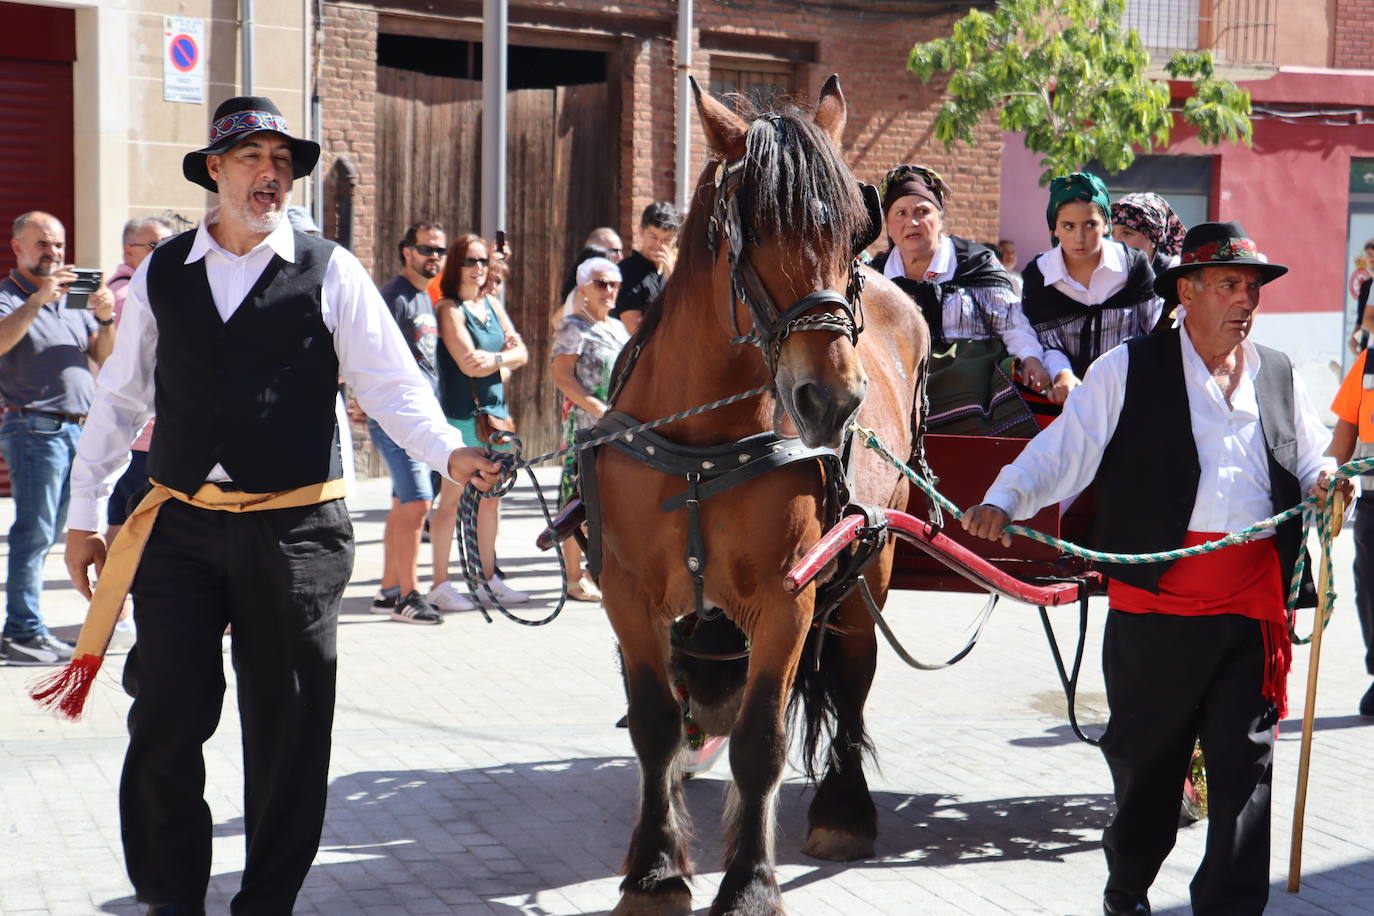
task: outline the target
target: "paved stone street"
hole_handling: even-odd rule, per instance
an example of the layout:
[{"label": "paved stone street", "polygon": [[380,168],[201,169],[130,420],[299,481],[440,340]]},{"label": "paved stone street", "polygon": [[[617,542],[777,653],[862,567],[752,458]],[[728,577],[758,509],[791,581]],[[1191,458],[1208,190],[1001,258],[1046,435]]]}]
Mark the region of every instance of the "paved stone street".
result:
[{"label": "paved stone street", "polygon": [[[442,627],[405,626],[367,612],[379,575],[387,481],[363,481],[352,504],[359,551],[340,626],[340,672],[329,809],[321,848],[296,912],[331,914],[604,914],[617,900],[618,867],[631,830],[638,775],[627,732],[612,727],[624,706],[608,625],[599,607],[573,604],[550,627],[528,628],[470,613],[449,616]],[[882,828],[875,858],[846,864],[816,862],[800,854],[808,791],[794,769],[780,792],[779,875],[790,912],[797,914],[1096,914],[1105,872],[1099,836],[1112,808],[1108,772],[1097,750],[1075,741],[1066,724],[1061,690],[1034,609],[1004,605],[997,610],[978,648],[962,664],[933,674],[909,670],[884,646],[868,713],[880,765],[869,773]],[[141,914],[124,873],[115,805],[129,699],[117,687],[122,656],[106,663],[83,722],[67,723],[38,710],[23,694],[35,669],[0,668],[0,914]],[[1294,717],[1283,723],[1276,763],[1272,912],[1357,914],[1374,911],[1374,731],[1353,712],[1366,683],[1352,605],[1348,535],[1338,552],[1339,607],[1325,644],[1300,896],[1284,891],[1308,651],[1299,648],[1291,692]],[[209,912],[225,914],[243,863],[239,736],[232,686],[219,733],[207,744],[208,798],[216,823]],[[898,592],[888,606],[890,619],[909,647],[925,658],[943,657],[960,644],[982,601],[972,597]],[[507,500],[499,553],[514,585],[539,597],[527,614],[542,614],[555,591],[556,561],[532,548],[539,510],[526,486]],[[694,902],[705,913],[719,878],[718,825],[729,772],[724,762],[686,787],[696,826]],[[1152,892],[1156,912],[1187,912],[1187,883],[1202,851],[1204,827],[1185,829]],[[49,560],[44,613],[60,634],[74,640],[84,607],[66,581],[59,549]],[[1103,715],[1098,639],[1105,606],[1095,602],[1080,699],[1081,719],[1100,725]],[[1063,639],[1071,644],[1076,613],[1056,611]],[[11,524],[13,505],[0,500],[0,533]]]}]

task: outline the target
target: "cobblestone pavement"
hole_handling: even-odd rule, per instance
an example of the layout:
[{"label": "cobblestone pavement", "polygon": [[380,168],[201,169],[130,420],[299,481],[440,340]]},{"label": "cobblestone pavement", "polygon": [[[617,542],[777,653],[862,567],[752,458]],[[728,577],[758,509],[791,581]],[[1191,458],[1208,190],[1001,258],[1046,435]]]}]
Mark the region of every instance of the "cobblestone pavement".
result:
[{"label": "cobblestone pavement", "polygon": [[[611,727],[624,708],[608,624],[598,607],[575,603],[551,626],[527,629],[500,619],[488,626],[476,613],[450,615],[442,627],[407,626],[367,613],[379,573],[387,482],[364,480],[351,504],[360,549],[340,628],[340,670],[329,807],[321,850],[300,897],[296,912],[331,914],[604,914],[617,900],[616,872],[631,830],[638,775],[627,732]],[[778,870],[786,904],[793,914],[1096,914],[1105,873],[1099,837],[1112,809],[1109,774],[1097,750],[1075,741],[1066,725],[1062,695],[1034,610],[1005,604],[996,611],[978,648],[961,665],[931,674],[908,669],[884,646],[868,712],[880,764],[869,774],[882,829],[874,858],[841,865],[801,856],[808,789],[791,768],[780,796]],[[122,657],[106,664],[83,722],[63,723],[34,707],[22,693],[33,669],[0,668],[0,914],[140,914],[123,869],[115,802],[129,701],[117,687]],[[1338,554],[1339,607],[1325,644],[1300,896],[1284,891],[1308,652],[1300,648],[1291,690],[1294,718],[1284,722],[1277,750],[1271,913],[1355,913],[1374,912],[1374,784],[1369,723],[1354,713],[1367,682],[1350,595],[1348,536]],[[216,826],[209,912],[225,914],[243,863],[239,736],[231,680],[222,727],[206,747],[208,795]],[[933,658],[961,644],[980,599],[908,592],[894,595],[889,617],[908,645]],[[499,550],[514,586],[534,591],[541,611],[555,592],[556,562],[532,549],[538,510],[527,486],[507,500]],[[694,902],[705,913],[719,879],[719,822],[728,773],[723,763],[686,786],[696,826]],[[1184,829],[1151,894],[1157,912],[1187,912],[1187,883],[1202,851],[1204,827]],[[61,635],[74,639],[84,607],[65,580],[59,548],[48,562],[44,613]],[[1104,707],[1098,658],[1103,606],[1095,602],[1080,699],[1080,718],[1100,725]],[[1054,613],[1068,639],[1076,614],[1068,609]],[[2,500],[0,531],[8,530],[14,507]]]}]

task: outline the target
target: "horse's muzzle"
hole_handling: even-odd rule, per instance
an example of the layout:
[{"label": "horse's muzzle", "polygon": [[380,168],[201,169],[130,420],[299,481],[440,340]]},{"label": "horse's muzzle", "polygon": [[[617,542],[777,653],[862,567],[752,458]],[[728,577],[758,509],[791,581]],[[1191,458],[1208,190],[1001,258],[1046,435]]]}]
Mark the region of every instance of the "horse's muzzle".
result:
[{"label": "horse's muzzle", "polygon": [[866,378],[854,385],[837,388],[826,382],[810,378],[796,380],[789,388],[780,387],[784,408],[792,419],[804,444],[810,447],[828,446],[838,448],[842,444],[844,431],[861,405],[867,386]]}]

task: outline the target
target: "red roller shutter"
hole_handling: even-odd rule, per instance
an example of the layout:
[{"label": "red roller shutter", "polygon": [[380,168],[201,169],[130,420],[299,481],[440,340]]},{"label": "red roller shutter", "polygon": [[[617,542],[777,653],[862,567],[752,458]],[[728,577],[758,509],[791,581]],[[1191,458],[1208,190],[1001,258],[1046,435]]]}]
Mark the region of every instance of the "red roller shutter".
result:
[{"label": "red roller shutter", "polygon": [[0,126],[0,216],[0,276],[6,275],[15,264],[9,241],[9,221],[24,211],[39,209],[51,212],[64,222],[71,243],[74,212],[73,103],[72,63],[75,59],[75,18],[72,10],[0,2],[0,20],[6,24],[0,35]]}]

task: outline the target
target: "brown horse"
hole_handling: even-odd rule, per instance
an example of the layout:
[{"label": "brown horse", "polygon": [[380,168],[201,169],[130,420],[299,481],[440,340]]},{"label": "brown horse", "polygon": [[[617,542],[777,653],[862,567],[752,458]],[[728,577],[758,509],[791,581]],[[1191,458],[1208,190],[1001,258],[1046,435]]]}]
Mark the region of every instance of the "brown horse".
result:
[{"label": "brown horse", "polygon": [[[912,301],[879,275],[863,267],[862,334],[851,334],[831,310],[852,281],[855,242],[871,223],[857,183],[837,152],[847,115],[837,79],[829,79],[814,115],[790,107],[746,121],[693,85],[702,126],[715,157],[699,179],[672,280],[631,345],[641,349],[614,408],[639,420],[653,419],[770,383],[805,446],[839,446],[853,416],[898,448],[911,448],[914,392],[928,351],[928,332]],[[825,772],[811,808],[807,853],[844,860],[872,854],[877,818],[860,765],[867,747],[862,711],[877,659],[872,621],[856,597],[847,599],[824,630],[813,630],[815,586],[793,595],[783,588],[783,575],[824,532],[828,472],[818,460],[785,465],[699,502],[706,605],[721,609],[747,637],[750,651],[729,737],[735,797],[728,809],[726,871],[711,914],[775,914],[783,911],[773,869],[773,805],[788,746],[785,713],[810,632],[826,643],[806,706],[809,753],[827,736]],[[687,509],[664,512],[659,504],[684,491],[684,478],[654,469],[613,448],[601,448],[595,459],[600,518],[604,604],[625,656],[631,737],[642,769],[639,819],[628,850],[618,914],[689,914],[687,821],[677,760],[683,741],[682,717],[669,675],[670,625],[694,609],[695,581],[683,560],[691,550]],[[739,215],[737,247],[772,303],[798,303],[784,315],[796,332],[760,349],[737,341],[740,327],[767,333],[736,291],[717,196],[734,192]],[[767,394],[665,426],[658,431],[678,445],[702,447],[733,442],[774,429],[775,403]],[[907,482],[869,451],[858,447],[853,500],[891,508],[906,506]],[[893,557],[890,543],[865,574],[878,603],[884,601]],[[737,185],[723,180],[740,168]]]}]

